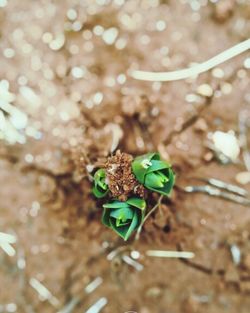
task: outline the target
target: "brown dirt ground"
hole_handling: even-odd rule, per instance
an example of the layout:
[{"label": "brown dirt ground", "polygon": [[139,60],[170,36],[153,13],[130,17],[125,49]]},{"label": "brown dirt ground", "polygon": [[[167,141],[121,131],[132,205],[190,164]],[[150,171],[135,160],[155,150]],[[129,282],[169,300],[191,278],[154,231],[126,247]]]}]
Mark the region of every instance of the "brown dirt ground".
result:
[{"label": "brown dirt ground", "polygon": [[[100,223],[102,201],[96,201],[91,194],[91,186],[87,169],[96,166],[115,148],[135,156],[150,151],[159,151],[165,159],[170,159],[177,174],[177,186],[186,186],[193,176],[218,178],[234,184],[236,174],[244,170],[244,163],[223,165],[214,159],[207,160],[207,133],[218,130],[238,132],[238,114],[243,110],[250,111],[249,74],[244,67],[246,53],[222,65],[223,77],[218,78],[215,71],[206,73],[195,79],[161,84],[136,81],[129,77],[128,70],[136,68],[159,71],[186,67],[192,62],[200,62],[247,38],[250,32],[250,4],[248,0],[230,1],[166,1],[49,1],[13,0],[0,10],[1,37],[0,41],[1,57],[0,78],[9,80],[10,90],[16,97],[14,105],[27,114],[29,119],[26,131],[26,143],[10,145],[0,140],[0,231],[15,233],[19,241],[14,245],[17,255],[9,258],[1,249],[0,254],[0,312],[11,312],[7,304],[16,303],[16,312],[57,312],[74,298],[79,296],[80,302],[72,312],[83,312],[102,296],[109,300],[102,312],[122,313],[131,310],[141,313],[185,312],[248,313],[250,306],[250,211],[248,207],[202,194],[185,194],[178,187],[174,190],[171,200],[164,199],[161,207],[146,223],[139,241],[126,244]],[[108,252],[124,244],[142,253],[139,261],[145,268],[140,272],[123,262],[120,254],[112,262],[107,259]],[[180,250],[194,251],[196,257],[189,262],[171,259],[147,258],[144,253],[147,249]],[[33,277],[43,283],[59,301],[58,308],[40,299],[28,281]],[[108,46],[98,33],[102,28],[95,26],[100,25],[105,29],[116,28],[119,32],[114,43]],[[90,295],[84,293],[85,286],[97,276],[101,276],[104,282]],[[229,250],[233,243],[241,249],[242,261],[237,267],[233,262]],[[209,84],[213,90],[212,97],[197,96],[197,87],[204,83]],[[49,36],[65,35],[62,47],[54,49]],[[24,96],[20,90],[22,84],[32,88],[39,100]],[[38,139],[32,139],[28,127],[39,130],[43,135]],[[70,7],[77,10],[77,22],[66,17]],[[24,270],[17,269],[17,261],[25,257],[26,265]],[[166,21],[166,28],[158,32],[156,24],[160,20]],[[16,52],[12,58],[6,58],[6,48],[11,48]],[[78,71],[71,69],[77,66],[82,67],[81,78],[74,77]],[[152,206],[158,198],[154,195],[151,200]],[[249,184],[243,187],[250,191]]]}]

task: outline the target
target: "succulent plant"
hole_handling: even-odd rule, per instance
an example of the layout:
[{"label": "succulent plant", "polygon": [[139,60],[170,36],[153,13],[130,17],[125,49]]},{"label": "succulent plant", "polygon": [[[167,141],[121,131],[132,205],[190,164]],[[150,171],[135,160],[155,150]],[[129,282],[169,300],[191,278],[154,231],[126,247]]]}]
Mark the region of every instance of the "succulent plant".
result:
[{"label": "succulent plant", "polygon": [[175,176],[170,164],[165,161],[161,160],[159,153],[149,153],[144,155],[136,157],[132,163],[132,169],[135,176],[138,181],[146,188],[164,195],[169,195],[173,187],[175,179]]},{"label": "succulent plant", "polygon": [[140,225],[143,220],[145,213],[146,203],[144,199],[134,197],[129,199],[125,203],[117,200],[103,205],[104,209],[102,219],[103,224],[112,229],[120,236],[126,241],[131,235]]},{"label": "succulent plant", "polygon": [[106,182],[106,174],[104,169],[98,169],[94,175],[94,186],[92,190],[93,194],[98,198],[101,198],[106,196],[109,190],[108,186]]},{"label": "succulent plant", "polygon": [[[124,182],[123,173],[121,176],[113,175],[107,179],[106,173],[105,169],[101,168],[94,175],[94,185],[92,190],[94,195],[98,198],[104,198],[110,191],[110,196],[113,196],[113,200],[103,205],[102,223],[113,230],[126,241],[136,229],[143,225],[146,208],[146,201],[142,199],[142,195],[131,197],[127,199],[127,195],[136,194],[135,190],[132,188],[128,194],[122,194],[119,200],[113,191],[112,186],[116,186],[117,179],[123,188]],[[173,187],[175,179],[175,176],[170,164],[168,162],[161,160],[160,153],[150,153],[136,157],[131,164],[132,156],[128,167],[133,179],[138,186],[138,182],[140,183],[140,187],[144,189],[145,188],[163,195],[169,195]],[[117,164],[122,168],[121,173],[124,172],[124,163],[116,160]],[[124,190],[118,187],[118,190]]]}]

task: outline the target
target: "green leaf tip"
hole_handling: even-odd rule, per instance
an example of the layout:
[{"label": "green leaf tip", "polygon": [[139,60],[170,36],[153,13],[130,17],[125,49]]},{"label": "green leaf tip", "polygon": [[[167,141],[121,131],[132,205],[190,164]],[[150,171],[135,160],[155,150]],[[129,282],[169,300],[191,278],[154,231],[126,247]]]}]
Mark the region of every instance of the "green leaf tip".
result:
[{"label": "green leaf tip", "polygon": [[106,196],[109,191],[108,184],[107,186],[106,179],[106,174],[104,169],[98,169],[94,175],[94,186],[92,190],[93,194],[98,198],[102,198]]},{"label": "green leaf tip", "polygon": [[149,153],[144,155],[136,157],[132,163],[132,170],[137,180],[148,189],[159,193],[163,195],[169,195],[173,187],[175,180],[175,176],[170,164],[168,162],[161,160],[160,153]]},{"label": "green leaf tip", "polygon": [[120,236],[126,241],[132,234],[140,225],[145,215],[146,203],[144,199],[133,197],[124,202],[116,200],[112,202],[103,205],[104,208],[102,218],[102,223],[106,226],[112,229]]}]

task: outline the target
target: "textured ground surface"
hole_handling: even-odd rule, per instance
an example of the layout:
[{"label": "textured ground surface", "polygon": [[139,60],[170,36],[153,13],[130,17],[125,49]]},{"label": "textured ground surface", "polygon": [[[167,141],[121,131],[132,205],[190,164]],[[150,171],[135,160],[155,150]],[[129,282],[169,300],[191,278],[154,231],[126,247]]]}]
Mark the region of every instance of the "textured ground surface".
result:
[{"label": "textured ground surface", "polygon": [[[77,303],[73,309],[68,308],[64,313],[84,312],[100,298],[105,297],[108,301],[102,312],[122,313],[131,310],[142,313],[184,312],[248,313],[250,304],[250,211],[248,207],[203,194],[186,194],[180,188],[197,182],[192,177],[214,177],[229,183],[236,183],[235,176],[246,169],[241,155],[237,164],[221,165],[207,147],[209,133],[218,130],[239,132],[238,124],[239,114],[249,114],[250,102],[249,75],[245,61],[250,54],[245,53],[220,67],[197,78],[169,83],[152,83],[135,81],[128,75],[131,68],[160,71],[182,68],[193,62],[200,62],[247,38],[250,32],[250,4],[248,0],[208,1],[182,0],[156,1],[48,1],[1,1],[0,16],[0,76],[6,89],[6,81],[12,96],[7,95],[8,101],[27,116],[15,117],[23,125],[11,121],[11,115],[0,109],[0,123],[10,123],[11,138],[4,138],[4,133],[0,132],[0,231],[17,234],[18,242],[14,246],[17,255],[9,257],[0,249],[0,312],[57,312],[69,303]],[[177,185],[171,200],[163,199],[162,204],[156,212],[146,223],[138,242],[131,241],[110,261],[107,254],[125,244],[100,223],[100,203],[93,198],[86,169],[99,162],[117,148],[134,155],[158,150],[164,158],[170,159],[177,173]],[[147,249],[180,250],[194,251],[196,257],[189,262],[171,259],[157,259],[144,255]],[[138,262],[144,266],[141,272],[124,262],[123,257],[129,255],[129,249],[140,251]],[[30,284],[35,279],[47,287],[55,298],[42,299]],[[103,282],[89,295],[83,289],[97,277]],[[241,252],[240,264],[234,264],[230,250],[235,245]],[[209,97],[204,96],[204,91],[198,87],[208,83]],[[250,191],[250,184],[242,186]]]}]

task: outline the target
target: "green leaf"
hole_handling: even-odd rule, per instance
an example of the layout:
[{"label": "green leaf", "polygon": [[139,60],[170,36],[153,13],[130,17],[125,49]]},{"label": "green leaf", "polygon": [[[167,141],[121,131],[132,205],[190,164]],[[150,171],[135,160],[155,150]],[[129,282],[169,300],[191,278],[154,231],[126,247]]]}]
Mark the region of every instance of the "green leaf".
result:
[{"label": "green leaf", "polygon": [[173,187],[174,183],[174,174],[169,163],[165,161],[161,160],[159,153],[149,153],[144,155],[136,157],[132,163],[132,170],[137,180],[146,187],[146,188],[164,195],[169,195]]},{"label": "green leaf", "polygon": [[170,167],[169,172],[169,176],[168,174],[169,182],[168,180],[167,184],[164,185],[164,190],[165,194],[169,195],[173,188],[175,181],[175,176],[173,171]]},{"label": "green leaf", "polygon": [[153,188],[157,189],[158,188],[162,188],[164,187],[164,183],[162,179],[162,176],[157,173],[152,172],[152,173],[147,174],[146,177],[145,182],[145,186],[148,188]]},{"label": "green leaf", "polygon": [[98,185],[101,189],[106,190],[108,189],[108,187],[105,182],[104,182],[100,180],[100,181],[97,182],[97,187]]},{"label": "green leaf", "polygon": [[152,165],[148,168],[147,173],[148,173],[152,172],[166,169],[170,167],[170,164],[164,161],[152,160],[151,163]]},{"label": "green leaf", "polygon": [[175,176],[172,170],[173,169],[168,169],[169,173],[168,174],[168,182],[164,183],[163,186],[164,187],[158,188],[147,185],[147,188],[151,190],[167,196],[169,196],[169,195],[172,190],[175,180]]},{"label": "green leaf", "polygon": [[146,172],[147,169],[142,167],[141,162],[135,159],[132,163],[132,169],[133,173],[138,181],[142,184],[144,183],[144,179]]},{"label": "green leaf", "polygon": [[160,154],[156,152],[152,152],[154,153],[148,153],[144,155],[145,158],[145,156],[151,160],[160,160]]},{"label": "green leaf", "polygon": [[123,202],[116,200],[112,202],[103,205],[104,209],[102,219],[103,224],[112,229],[120,236],[125,240],[129,238],[134,230],[139,227],[145,212],[146,204],[145,200],[138,198],[134,197],[129,199],[125,202]]},{"label": "green leaf", "polygon": [[111,216],[118,219],[122,216],[123,216],[127,219],[132,219],[133,217],[133,210],[129,207],[125,208],[122,208],[114,210],[111,211],[110,216]]},{"label": "green leaf", "polygon": [[142,184],[144,184],[145,176],[148,168],[149,168],[151,161],[151,159],[155,157],[157,158],[159,157],[155,154],[157,153],[149,153],[144,155],[136,157],[132,163],[132,169],[133,173],[138,181]]},{"label": "green leaf", "polygon": [[131,220],[128,220],[124,221],[120,219],[116,219],[116,227],[119,227],[127,225],[131,223]]},{"label": "green leaf", "polygon": [[157,174],[160,178],[161,176],[161,179],[164,183],[169,181],[169,178],[167,176],[169,175],[162,172],[164,171],[157,171]]},{"label": "green leaf", "polygon": [[103,211],[102,218],[102,222],[105,226],[110,227],[110,209],[104,209]]},{"label": "green leaf", "polygon": [[107,195],[108,191],[107,189],[104,193],[101,189],[100,191],[99,188],[95,186],[94,186],[92,190],[92,191],[95,196],[95,197],[100,198],[101,198]]},{"label": "green leaf", "polygon": [[139,226],[139,219],[137,214],[135,213],[133,217],[132,221],[129,227],[124,239],[125,241],[128,240],[128,239],[131,235],[134,230]]},{"label": "green leaf", "polygon": [[111,229],[112,229],[120,236],[125,240],[128,229],[128,226],[127,225],[119,227],[116,227],[116,220],[112,218],[110,220]]},{"label": "green leaf", "polygon": [[107,195],[108,191],[109,191],[108,186],[105,181],[106,177],[106,174],[104,169],[98,169],[94,175],[94,186],[92,190],[93,194],[98,198],[101,198]]},{"label": "green leaf", "polygon": [[103,205],[104,208],[128,208],[129,206],[129,204],[125,202],[122,202],[117,200],[112,202],[111,202]]},{"label": "green leaf", "polygon": [[132,198],[128,199],[126,203],[128,203],[128,204],[137,208],[141,210],[144,210],[146,207],[146,201],[144,199],[133,197],[135,198]]}]

